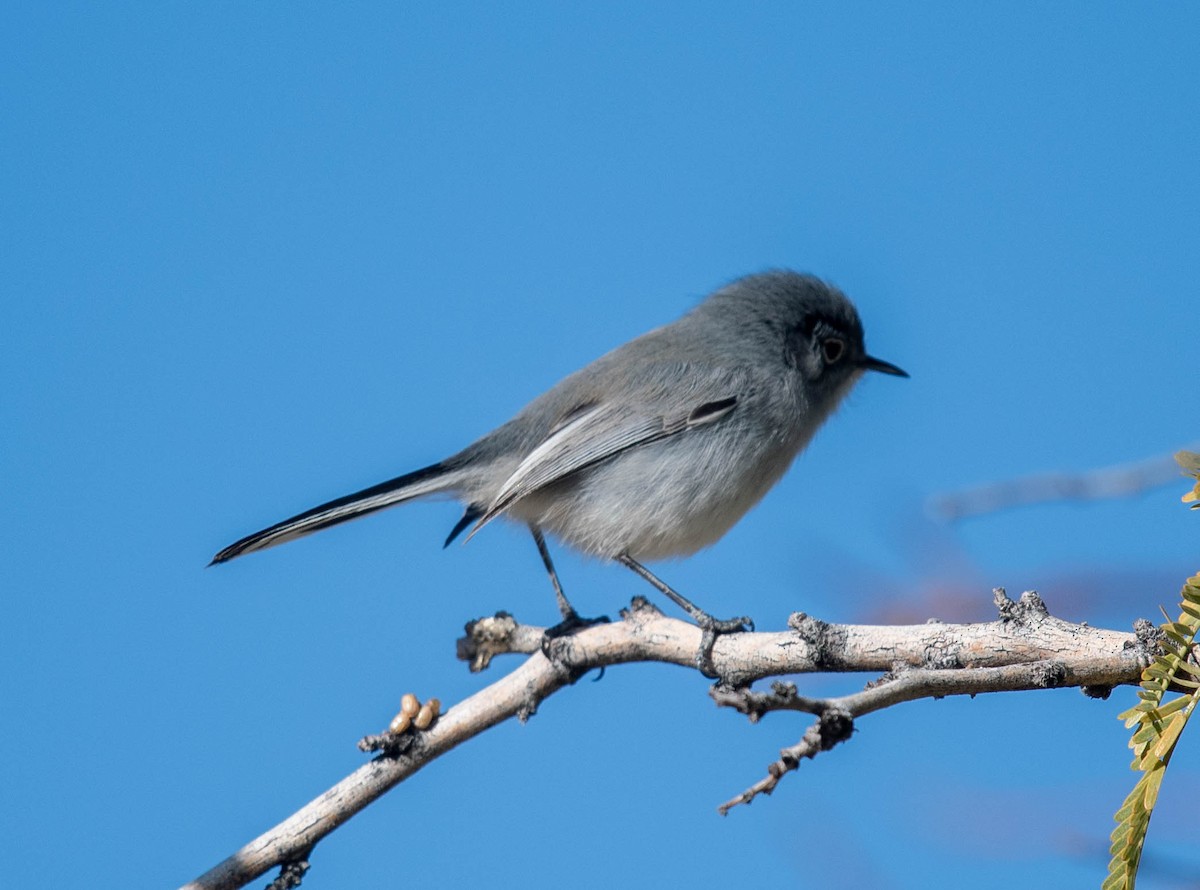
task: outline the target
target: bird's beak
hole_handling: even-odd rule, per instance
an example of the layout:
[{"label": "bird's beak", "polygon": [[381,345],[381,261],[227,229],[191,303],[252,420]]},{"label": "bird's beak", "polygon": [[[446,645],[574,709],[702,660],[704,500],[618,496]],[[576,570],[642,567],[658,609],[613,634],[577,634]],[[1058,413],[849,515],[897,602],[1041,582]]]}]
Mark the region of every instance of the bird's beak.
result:
[{"label": "bird's beak", "polygon": [[859,366],[864,369],[901,377],[909,377],[908,373],[895,365],[885,361],[870,356],[866,356],[859,362]]}]

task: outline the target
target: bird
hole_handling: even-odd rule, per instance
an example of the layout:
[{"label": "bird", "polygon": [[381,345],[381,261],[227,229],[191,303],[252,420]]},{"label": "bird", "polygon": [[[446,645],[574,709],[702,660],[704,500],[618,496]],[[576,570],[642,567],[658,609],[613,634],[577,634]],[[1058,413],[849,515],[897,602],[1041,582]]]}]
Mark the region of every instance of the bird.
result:
[{"label": "bird", "polygon": [[447,459],[309,509],[240,539],[219,551],[209,565],[222,563],[408,501],[433,495],[452,496],[465,506],[443,547],[467,531],[466,541],[498,518],[528,526],[550,579],[562,619],[552,632],[567,633],[586,625],[565,596],[546,543],[547,534],[576,551],[625,565],[657,588],[696,621],[704,633],[696,664],[713,677],[712,647],[717,635],[752,628],[749,618],[716,619],[662,581],[643,562],[690,555],[716,542],[774,486],[865,371],[907,377],[905,370],[868,354],[858,310],[840,289],[814,275],[775,269],[741,277],[714,291],[683,316],[623,344],[561,380],[503,424]]}]

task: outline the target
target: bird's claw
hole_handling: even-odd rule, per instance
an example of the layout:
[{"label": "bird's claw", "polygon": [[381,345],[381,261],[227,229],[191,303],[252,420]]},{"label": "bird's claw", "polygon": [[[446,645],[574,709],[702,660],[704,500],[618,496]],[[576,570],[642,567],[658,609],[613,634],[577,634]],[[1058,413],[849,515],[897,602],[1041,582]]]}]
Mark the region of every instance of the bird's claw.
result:
[{"label": "bird's claw", "polygon": [[[583,618],[572,610],[560,622],[544,631],[541,643],[542,654],[550,661],[559,667],[564,667],[560,659],[561,651],[556,652],[555,641],[572,635],[578,632],[597,625],[610,623],[610,618],[606,616],[600,616],[593,618]],[[597,680],[604,676],[604,667],[600,666]]]},{"label": "bird's claw", "polygon": [[545,629],[543,636],[543,651],[545,651],[548,641],[573,634],[596,625],[610,623],[611,619],[604,615],[592,618],[585,618],[580,616],[572,610],[557,624]]},{"label": "bird's claw", "polygon": [[713,651],[717,638],[721,635],[754,631],[756,625],[748,615],[730,619],[718,619],[703,613],[695,619],[702,632],[701,643],[696,655],[696,666],[707,679],[718,680],[723,679],[713,663]]}]

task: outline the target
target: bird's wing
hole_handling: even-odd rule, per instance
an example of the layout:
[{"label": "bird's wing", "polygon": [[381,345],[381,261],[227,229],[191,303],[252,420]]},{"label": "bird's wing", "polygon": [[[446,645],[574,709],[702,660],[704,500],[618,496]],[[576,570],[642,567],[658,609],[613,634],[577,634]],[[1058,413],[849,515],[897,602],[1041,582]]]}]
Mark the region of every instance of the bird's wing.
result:
[{"label": "bird's wing", "polygon": [[611,458],[624,451],[662,439],[699,426],[719,421],[734,410],[738,400],[736,394],[702,402],[687,412],[659,413],[631,408],[617,403],[583,404],[569,412],[542,442],[529,453],[505,482],[469,534],[467,540],[488,523],[524,497],[573,473]]}]

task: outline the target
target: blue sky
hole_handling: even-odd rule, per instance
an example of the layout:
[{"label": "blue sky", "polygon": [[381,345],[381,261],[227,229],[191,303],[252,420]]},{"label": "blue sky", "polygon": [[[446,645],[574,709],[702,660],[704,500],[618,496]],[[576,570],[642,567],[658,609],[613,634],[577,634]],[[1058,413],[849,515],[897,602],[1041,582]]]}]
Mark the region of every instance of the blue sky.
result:
[{"label": "blue sky", "polygon": [[[926,495],[1031,472],[1093,468],[1168,452],[1196,439],[1195,272],[1200,236],[1200,12],[1181,4],[607,4],[603,5],[263,4],[29,5],[8,9],[0,63],[1,391],[4,561],[0,831],[11,885],[174,886],[196,875],[357,767],[356,738],[384,726],[405,690],[454,702],[487,684],[453,659],[463,621],[504,608],[535,624],[553,620],[553,599],[527,533],[495,524],[465,547],[439,548],[458,511],[448,503],[417,503],[211,570],[205,562],[232,539],[319,502],[440,459],[485,432],[578,365],[681,312],[731,277],[777,265],[812,271],[839,283],[860,306],[870,349],[913,375],[866,380],[766,501],[711,550],[657,570],[704,606],[780,628],[794,608],[837,622],[988,615],[991,587],[1038,588],[1055,613],[1118,628],[1173,604],[1181,579],[1197,570],[1197,519],[1178,504],[1183,482],[1120,501],[1020,509],[942,529],[923,517]],[[505,725],[439,761],[320,844],[306,886],[459,885],[486,870],[493,886],[685,885],[1098,886],[1112,814],[1133,781],[1118,714],[1133,692],[1099,704],[1073,691],[917,703],[866,718],[852,742],[805,765],[770,798],[719,819],[714,807],[753,781],[806,724],[779,714],[756,726],[713,707],[698,674],[661,666],[626,666],[551,699],[528,725]],[[1153,824],[1144,887],[1176,887],[1200,866],[1189,830],[1200,765],[1186,738]],[[568,592],[584,611],[614,613],[645,586],[628,572],[554,550]],[[812,695],[854,689],[865,676],[803,679]]]}]

